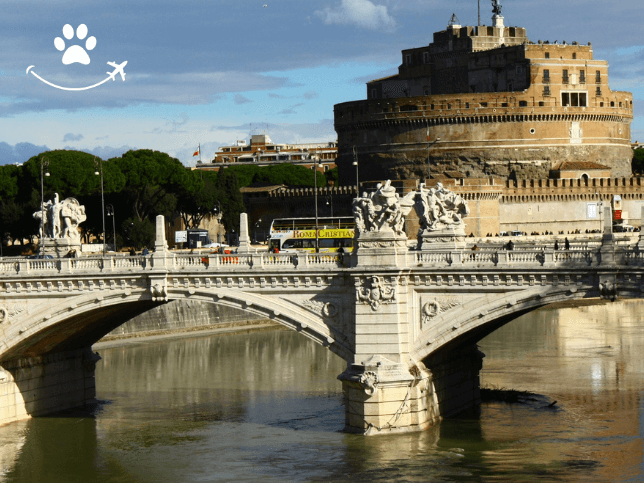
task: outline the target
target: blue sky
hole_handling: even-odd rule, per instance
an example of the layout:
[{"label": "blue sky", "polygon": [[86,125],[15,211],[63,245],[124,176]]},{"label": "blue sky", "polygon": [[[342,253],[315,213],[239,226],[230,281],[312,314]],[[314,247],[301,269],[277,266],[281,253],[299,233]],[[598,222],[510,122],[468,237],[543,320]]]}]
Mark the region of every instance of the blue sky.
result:
[{"label": "blue sky", "polygon": [[[322,142],[336,139],[333,124],[333,104],[366,97],[364,81],[396,73],[402,49],[430,44],[433,31],[443,30],[454,12],[464,26],[477,24],[477,0],[181,0],[78,1],[70,0],[2,0],[0,47],[0,163],[21,162],[45,149],[81,149],[108,158],[132,148],[149,148],[165,151],[188,165],[195,163],[192,153],[200,142],[204,159],[210,159],[218,147],[245,138],[252,132],[268,132],[275,142]],[[609,61],[611,88],[633,92],[636,118],[633,124],[633,139],[644,141],[644,86],[644,35],[644,5],[634,0],[609,3],[598,0],[506,0],[502,6],[506,25],[526,26],[530,40],[592,42],[595,58]],[[93,89],[71,92],[55,89],[26,73],[27,67],[49,82],[68,87],[85,87],[104,79],[112,69],[106,61],[127,62],[125,83],[119,77]],[[53,40],[59,36],[65,43],[65,50],[76,44],[85,47],[90,36],[96,37],[96,47],[87,51],[91,63],[64,65]],[[62,32],[65,24],[88,26],[87,38],[66,39]],[[489,26],[492,13],[490,0],[481,0],[481,21]]]}]

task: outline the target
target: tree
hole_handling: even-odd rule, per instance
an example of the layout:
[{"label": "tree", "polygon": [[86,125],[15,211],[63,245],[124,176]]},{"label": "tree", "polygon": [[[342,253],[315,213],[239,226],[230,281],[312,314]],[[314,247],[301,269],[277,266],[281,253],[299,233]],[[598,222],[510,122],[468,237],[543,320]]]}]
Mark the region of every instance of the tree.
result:
[{"label": "tree", "polygon": [[196,180],[179,160],[171,157],[165,153],[149,150],[139,150],[135,151],[128,151],[122,157],[111,159],[125,176],[126,183],[121,195],[128,200],[131,207],[132,215],[140,221],[146,219],[150,220],[158,214],[169,215],[175,210],[176,206],[178,193],[186,192],[195,193],[198,187]]},{"label": "tree", "polygon": [[[260,167],[258,166],[228,166],[222,170],[232,170],[237,175],[240,187],[244,187],[256,183],[284,184],[290,186],[313,187],[315,176],[313,170],[305,167],[286,163],[277,165]],[[326,185],[326,178],[324,174],[318,171],[317,176],[317,185],[321,187]]]},{"label": "tree", "polygon": [[215,212],[215,207],[219,198],[219,192],[217,188],[217,172],[213,171],[190,171],[190,174],[198,178],[196,182],[197,189],[194,193],[186,191],[179,194],[177,207],[184,223],[187,228],[198,228],[206,215]]},{"label": "tree", "polygon": [[633,150],[632,166],[632,170],[633,174],[640,174],[640,175],[644,173],[644,148],[638,148]]},{"label": "tree", "polygon": [[339,186],[339,178],[338,167],[335,167],[325,173],[328,186],[332,184],[336,186]]},{"label": "tree", "polygon": [[218,173],[216,184],[216,194],[221,206],[222,214],[222,222],[227,232],[231,232],[235,231],[239,234],[239,216],[245,209],[242,195],[240,191],[236,173],[232,170],[224,169]]}]

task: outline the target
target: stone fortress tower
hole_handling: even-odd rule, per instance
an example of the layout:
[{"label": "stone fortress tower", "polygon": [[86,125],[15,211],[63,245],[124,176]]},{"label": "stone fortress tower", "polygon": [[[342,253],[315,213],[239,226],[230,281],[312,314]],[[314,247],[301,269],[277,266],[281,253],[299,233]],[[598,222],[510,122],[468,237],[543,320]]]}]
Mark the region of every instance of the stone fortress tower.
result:
[{"label": "stone fortress tower", "polygon": [[333,107],[339,150],[336,164],[340,167],[341,184],[355,184],[354,151],[359,159],[360,181],[391,179],[410,179],[455,172],[463,177],[483,178],[492,176],[515,179],[547,178],[551,170],[563,169],[566,162],[583,162],[595,168],[609,168],[612,177],[630,177],[632,156],[630,126],[633,118],[632,93],[613,91],[608,86],[608,61],[594,60],[591,44],[539,41],[535,43],[528,40],[525,28],[505,27],[499,0],[493,0],[493,26],[461,26],[454,14],[446,30],[434,33],[433,42],[426,46],[404,50],[398,75],[367,82],[367,100],[347,102]]}]

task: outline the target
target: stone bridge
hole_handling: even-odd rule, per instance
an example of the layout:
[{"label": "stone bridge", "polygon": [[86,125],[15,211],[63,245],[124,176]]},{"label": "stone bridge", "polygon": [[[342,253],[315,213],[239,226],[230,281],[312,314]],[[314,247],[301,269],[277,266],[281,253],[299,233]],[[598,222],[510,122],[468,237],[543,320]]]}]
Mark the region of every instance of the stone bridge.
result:
[{"label": "stone bridge", "polygon": [[364,243],[353,255],[244,253],[226,255],[174,253],[166,249],[162,217],[158,217],[155,250],[150,256],[0,260],[0,424],[91,402],[95,398],[94,369],[99,356],[91,351],[92,344],[130,318],[170,300],[187,299],[224,304],[268,317],[324,346],[347,361],[347,370],[339,376],[344,386],[347,431],[367,433],[418,430],[479,402],[478,376],[483,356],[476,347],[478,340],[519,315],[551,303],[591,298],[641,298],[644,288],[644,253],[638,246],[616,245],[608,224],[600,247],[555,251],[551,248],[525,250],[471,249],[415,252],[394,243]]}]

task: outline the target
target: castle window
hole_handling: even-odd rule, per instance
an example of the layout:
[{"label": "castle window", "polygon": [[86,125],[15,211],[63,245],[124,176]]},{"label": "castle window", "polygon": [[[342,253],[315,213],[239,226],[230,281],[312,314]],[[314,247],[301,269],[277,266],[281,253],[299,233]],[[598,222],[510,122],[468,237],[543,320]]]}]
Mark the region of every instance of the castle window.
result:
[{"label": "castle window", "polygon": [[503,102],[501,106],[502,107],[508,107],[508,103],[507,102]]},{"label": "castle window", "polygon": [[573,59],[576,59],[577,58],[576,53],[573,53],[572,56]]},{"label": "castle window", "polygon": [[374,99],[376,98],[377,94],[377,93],[376,89],[371,89],[371,98]]},{"label": "castle window", "polygon": [[585,70],[580,70],[580,77],[579,79],[582,84],[586,82],[585,75]]},{"label": "castle window", "polygon": [[562,106],[567,107],[565,106],[578,107],[587,107],[587,97],[586,93],[578,93],[574,92],[572,93],[562,92]]},{"label": "castle window", "polygon": [[465,107],[467,109],[471,108],[470,107],[470,106],[469,102],[466,102]]},{"label": "castle window", "polygon": [[539,101],[538,104],[539,107],[543,107],[545,106],[545,102],[543,101]]},{"label": "castle window", "polygon": [[545,83],[550,82],[550,78],[549,71],[548,69],[544,69],[543,74],[543,82]]},{"label": "castle window", "polygon": [[566,69],[563,70],[562,80],[564,84],[568,84],[569,83],[569,79],[568,70]]},{"label": "castle window", "polygon": [[600,107],[604,107],[604,102],[600,102]]},{"label": "castle window", "polygon": [[423,62],[424,64],[428,64],[429,62],[429,52],[423,52]]},{"label": "castle window", "polygon": [[612,101],[611,100],[610,107],[615,107],[615,103],[616,102]]},{"label": "castle window", "polygon": [[520,101],[519,102],[519,106],[522,107],[526,107],[528,106],[528,102],[524,100]]},{"label": "castle window", "polygon": [[545,58],[548,59],[550,58],[550,53],[548,52],[545,53]]},{"label": "castle window", "polygon": [[410,66],[412,63],[412,58],[411,54],[405,54],[405,65]]},{"label": "castle window", "polygon": [[433,104],[431,104],[430,109],[433,110],[435,109],[435,105]]},{"label": "castle window", "polygon": [[594,94],[598,97],[602,95],[602,92],[601,87],[597,86],[596,90],[596,94]]},{"label": "castle window", "polygon": [[549,86],[544,86],[543,95],[544,96],[549,96],[551,95],[550,88]]},{"label": "castle window", "polygon": [[488,103],[486,102],[481,102],[480,105],[480,107],[488,107]]},{"label": "castle window", "polygon": [[596,74],[595,79],[596,83],[601,83],[601,73],[600,71],[596,71]]}]

